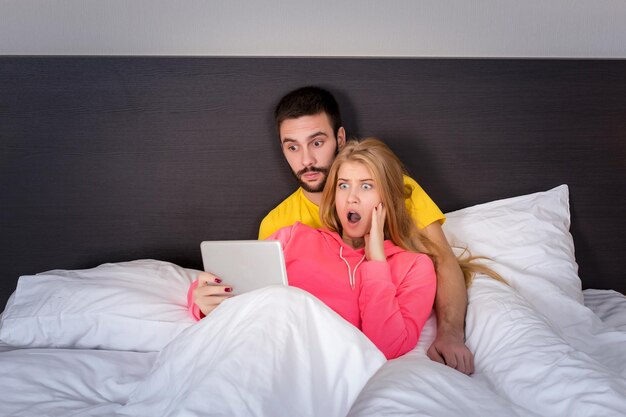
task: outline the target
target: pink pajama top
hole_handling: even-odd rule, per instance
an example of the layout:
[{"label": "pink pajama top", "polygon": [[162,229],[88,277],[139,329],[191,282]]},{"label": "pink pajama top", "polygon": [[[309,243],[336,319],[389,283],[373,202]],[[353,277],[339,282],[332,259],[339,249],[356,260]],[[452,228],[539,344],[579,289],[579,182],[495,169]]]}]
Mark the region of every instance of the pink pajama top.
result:
[{"label": "pink pajama top", "polygon": [[[361,330],[389,359],[401,356],[416,346],[421,331],[432,309],[436,290],[436,277],[433,263],[427,255],[409,252],[395,245],[390,241],[385,241],[384,245],[387,261],[367,261],[363,249],[354,249],[347,245],[338,234],[322,229],[314,229],[299,222],[291,226],[282,228],[268,238],[281,241],[285,258],[289,284],[307,291],[318,298],[346,320]],[[196,280],[188,291],[188,305],[193,316],[199,320],[203,315],[192,299],[192,290],[198,285]]]}]

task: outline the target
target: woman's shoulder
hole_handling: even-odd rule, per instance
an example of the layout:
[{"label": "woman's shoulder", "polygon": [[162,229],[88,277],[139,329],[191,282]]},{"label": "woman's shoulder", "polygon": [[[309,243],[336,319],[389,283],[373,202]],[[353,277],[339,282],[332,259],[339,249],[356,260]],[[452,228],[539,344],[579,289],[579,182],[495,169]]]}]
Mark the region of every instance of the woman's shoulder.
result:
[{"label": "woman's shoulder", "polygon": [[414,252],[399,248],[398,248],[397,252],[392,255],[389,259],[393,259],[395,262],[399,262],[425,267],[430,267],[434,269],[434,264],[430,256],[426,254],[419,252]]}]

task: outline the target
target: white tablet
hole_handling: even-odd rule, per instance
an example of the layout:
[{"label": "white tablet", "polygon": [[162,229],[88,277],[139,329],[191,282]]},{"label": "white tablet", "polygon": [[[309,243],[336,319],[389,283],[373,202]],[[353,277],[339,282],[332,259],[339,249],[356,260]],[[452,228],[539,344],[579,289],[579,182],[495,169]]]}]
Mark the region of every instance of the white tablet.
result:
[{"label": "white tablet", "polygon": [[223,284],[232,285],[234,295],[240,294],[270,285],[277,284],[287,285],[288,283],[283,251],[280,242],[276,240],[232,240],[228,241],[201,241],[201,248],[204,270],[213,274],[222,279]]}]

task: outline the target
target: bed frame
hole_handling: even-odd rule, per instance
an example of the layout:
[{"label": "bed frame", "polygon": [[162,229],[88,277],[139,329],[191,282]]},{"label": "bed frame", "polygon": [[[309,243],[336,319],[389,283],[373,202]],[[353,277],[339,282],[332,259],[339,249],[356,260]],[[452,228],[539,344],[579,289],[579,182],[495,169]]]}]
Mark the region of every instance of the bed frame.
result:
[{"label": "bed frame", "polygon": [[262,216],[296,187],[280,152],[272,117],[273,106],[284,93],[303,85],[320,85],[333,91],[340,102],[349,136],[379,136],[401,156],[411,173],[445,212],[487,201],[545,190],[566,182],[570,187],[572,229],[583,287],[626,291],[623,269],[626,244],[626,60],[417,59],[106,57],[0,57],[0,215],[1,257],[0,303],[5,304],[19,276],[47,270],[89,268],[102,263],[147,258],[161,259],[196,268],[201,268],[199,242],[208,239],[254,239]]}]

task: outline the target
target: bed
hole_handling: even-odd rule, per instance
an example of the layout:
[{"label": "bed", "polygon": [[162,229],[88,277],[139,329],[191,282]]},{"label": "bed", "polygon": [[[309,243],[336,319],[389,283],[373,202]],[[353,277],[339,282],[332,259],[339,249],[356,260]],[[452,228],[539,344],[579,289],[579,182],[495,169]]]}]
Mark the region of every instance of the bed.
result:
[{"label": "bed", "polygon": [[[201,416],[208,415],[365,416],[408,415],[455,416],[619,416],[626,411],[626,305],[623,263],[626,201],[626,62],[620,60],[565,60],[226,58],[1,57],[0,62],[0,109],[3,277],[0,286],[4,309],[0,323],[0,416]],[[197,324],[186,313],[186,291],[201,265],[199,242],[208,239],[254,239],[261,216],[293,189],[272,130],[271,109],[281,94],[304,84],[323,85],[338,95],[349,135],[381,137],[400,155],[410,172],[448,215],[443,229],[452,245],[491,258],[486,262],[507,279],[509,286],[479,275],[469,290],[466,342],[475,354],[476,371],[471,378],[430,360],[424,355],[437,326],[432,314],[414,351],[387,362],[365,337],[304,291],[276,286],[233,298]]]}]

